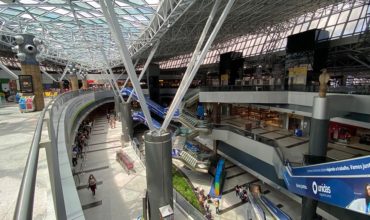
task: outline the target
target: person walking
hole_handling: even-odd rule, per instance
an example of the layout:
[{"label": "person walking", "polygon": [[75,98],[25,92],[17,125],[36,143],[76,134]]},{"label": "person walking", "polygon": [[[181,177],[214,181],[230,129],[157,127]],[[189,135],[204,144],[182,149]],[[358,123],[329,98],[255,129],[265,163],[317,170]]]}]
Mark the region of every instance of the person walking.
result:
[{"label": "person walking", "polygon": [[216,199],[214,205],[215,203],[216,214],[220,215],[218,214],[220,214],[219,205],[219,201],[220,200]]},{"label": "person walking", "polygon": [[235,189],[236,197],[239,197],[240,195],[240,191],[241,187],[238,186],[240,185],[236,185]]},{"label": "person walking", "polygon": [[88,188],[90,188],[92,192],[92,195],[95,196],[96,186],[96,181],[95,177],[91,174],[90,174],[88,182]]},{"label": "person walking", "polygon": [[76,145],[74,148],[73,146],[72,157],[72,163],[74,167],[77,165],[77,157],[78,151]]}]

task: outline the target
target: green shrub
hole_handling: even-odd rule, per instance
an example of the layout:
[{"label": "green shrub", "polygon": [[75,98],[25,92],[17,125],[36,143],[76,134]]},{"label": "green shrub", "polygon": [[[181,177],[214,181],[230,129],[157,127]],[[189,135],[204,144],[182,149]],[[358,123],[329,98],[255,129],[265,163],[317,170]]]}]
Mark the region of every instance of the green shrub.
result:
[{"label": "green shrub", "polygon": [[180,171],[179,171],[175,168],[172,169],[173,179],[173,186],[176,190],[179,193],[192,205],[201,212],[203,212],[202,208],[201,208],[199,203],[197,197],[194,192],[191,185],[189,184],[187,180]]}]

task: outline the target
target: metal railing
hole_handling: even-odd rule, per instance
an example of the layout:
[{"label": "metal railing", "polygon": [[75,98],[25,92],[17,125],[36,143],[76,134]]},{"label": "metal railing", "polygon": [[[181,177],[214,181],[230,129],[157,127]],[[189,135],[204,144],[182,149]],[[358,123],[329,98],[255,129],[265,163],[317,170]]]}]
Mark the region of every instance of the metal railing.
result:
[{"label": "metal railing", "polygon": [[187,201],[183,196],[174,189],[173,192],[173,198],[175,203],[181,207],[186,213],[186,214],[190,216],[194,219],[204,220],[206,219],[204,215]]},{"label": "metal railing", "polygon": [[273,148],[276,153],[277,157],[276,159],[274,158],[273,162],[275,166],[274,167],[278,175],[278,176],[282,178],[282,169],[286,162],[287,161],[282,150],[281,149],[280,145],[278,144],[276,140],[265,137],[240,128],[232,125],[224,124],[213,124],[211,125],[212,129],[227,130],[245,137],[250,139],[264,144]]},{"label": "metal railing", "polygon": [[[319,92],[319,85],[313,85],[309,86],[305,85],[293,85],[289,86],[275,85],[229,85],[225,86],[207,86],[201,87],[200,92],[223,91],[286,91],[307,92]],[[361,86],[344,86],[332,87],[328,87],[328,93],[352,94],[366,95],[370,94],[370,85],[363,85]]]},{"label": "metal railing", "polygon": [[40,115],[38,119],[34,135],[32,140],[30,149],[25,167],[25,170],[23,175],[21,184],[19,192],[14,215],[14,219],[20,219],[20,220],[32,218],[35,187],[37,170],[39,153],[39,147],[45,114],[49,107],[53,102],[52,100],[43,110]]},{"label": "metal railing", "polygon": [[[175,202],[178,205],[190,216],[194,219],[199,219],[201,220],[206,219],[200,211],[198,210],[193,206],[179,193],[174,189],[173,190],[173,198]],[[132,147],[137,155],[143,163],[144,167],[145,165],[145,154],[141,151],[136,146],[132,144]]]},{"label": "metal railing", "polygon": [[[42,111],[38,119],[31,145],[24,171],[13,218],[17,220],[24,220],[32,218],[34,198],[36,180],[40,143],[44,120],[46,112],[49,112],[48,134],[51,146],[45,150],[50,150],[52,159],[52,168],[49,163],[49,169],[52,169],[51,174],[53,180],[52,182],[52,188],[55,211],[57,219],[66,219],[66,213],[61,184],[61,179],[59,171],[59,167],[57,145],[57,129],[59,125],[59,120],[61,112],[65,103],[75,97],[86,94],[98,91],[107,90],[105,89],[91,89],[87,90],[80,90],[68,92],[60,95],[48,103],[48,104]],[[54,116],[59,119],[54,122]]]}]

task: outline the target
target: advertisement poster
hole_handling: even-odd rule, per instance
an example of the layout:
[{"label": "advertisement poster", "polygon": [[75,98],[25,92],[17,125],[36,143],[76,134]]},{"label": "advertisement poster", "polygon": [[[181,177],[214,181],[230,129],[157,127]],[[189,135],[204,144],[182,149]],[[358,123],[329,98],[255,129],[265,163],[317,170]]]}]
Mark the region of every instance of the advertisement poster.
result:
[{"label": "advertisement poster", "polygon": [[33,93],[33,85],[32,76],[30,75],[19,75],[20,92],[23,93]]},{"label": "advertisement poster", "polygon": [[370,156],[366,156],[347,160],[294,168],[288,165],[285,170],[284,175],[284,179],[288,189],[290,191],[303,196],[310,197],[317,200],[337,206],[365,214],[370,215]]}]

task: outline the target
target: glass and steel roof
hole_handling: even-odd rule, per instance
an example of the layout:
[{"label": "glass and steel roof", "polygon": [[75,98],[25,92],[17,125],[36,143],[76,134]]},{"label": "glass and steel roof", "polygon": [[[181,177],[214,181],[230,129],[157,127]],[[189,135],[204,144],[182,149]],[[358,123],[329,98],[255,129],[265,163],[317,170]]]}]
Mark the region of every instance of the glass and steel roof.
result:
[{"label": "glass and steel roof", "polygon": [[[98,65],[101,60],[101,48],[105,51],[110,61],[119,60],[117,51],[100,7],[99,0],[81,0],[77,1],[63,0],[0,0],[0,17],[1,27],[0,34],[4,36],[13,36],[18,33],[30,33],[43,40],[44,46],[42,53],[45,59],[53,60],[62,63],[66,59],[75,61],[90,68],[94,69],[94,63]],[[114,0],[114,7],[120,23],[123,35],[129,47],[140,35],[149,25],[154,16],[159,5],[159,0]],[[10,46],[12,42],[5,42]]]}]

